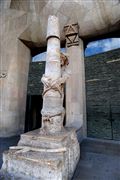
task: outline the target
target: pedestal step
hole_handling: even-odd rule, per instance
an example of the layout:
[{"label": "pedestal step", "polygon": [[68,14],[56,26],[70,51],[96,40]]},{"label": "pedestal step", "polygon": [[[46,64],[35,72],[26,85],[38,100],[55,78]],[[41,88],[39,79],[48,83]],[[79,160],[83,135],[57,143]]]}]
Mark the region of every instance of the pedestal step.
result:
[{"label": "pedestal step", "polygon": [[7,152],[3,154],[3,161],[2,172],[9,174],[15,178],[9,180],[21,179],[22,180],[26,177],[26,179],[33,180],[68,180],[72,178],[74,171],[79,160],[80,154],[80,149],[79,144],[77,140],[76,134],[74,129],[66,129],[65,131],[60,134],[56,134],[55,136],[49,136],[45,135],[45,136],[40,135],[38,129],[37,131],[33,131],[22,135],[17,147],[11,147]]},{"label": "pedestal step", "polygon": [[22,134],[20,140],[18,144],[20,146],[28,146],[38,148],[52,148],[50,149],[57,148],[66,147],[67,145],[67,147],[71,145],[71,140],[74,144],[74,141],[76,141],[76,134],[75,129],[71,128],[67,128],[65,129],[60,133],[53,135],[41,135],[40,133],[40,129],[38,129],[33,131],[27,132],[29,133]]},{"label": "pedestal step", "polygon": [[19,149],[19,147],[18,146],[18,150],[11,149],[10,148],[9,153],[4,153],[4,158],[3,156],[4,164],[2,168],[5,172],[7,167],[7,174],[8,172],[11,176],[12,177],[20,177],[24,176],[24,175],[33,179],[33,178],[38,179],[51,180],[49,179],[55,180],[53,179],[59,180],[63,179],[67,180],[68,172],[68,165],[64,162],[68,163],[68,161],[66,158],[67,156],[65,155],[66,151],[65,148],[61,149],[60,150],[59,148],[57,153],[57,149],[49,152],[48,150],[46,151],[43,149],[30,149],[29,147],[29,151],[27,148]]}]

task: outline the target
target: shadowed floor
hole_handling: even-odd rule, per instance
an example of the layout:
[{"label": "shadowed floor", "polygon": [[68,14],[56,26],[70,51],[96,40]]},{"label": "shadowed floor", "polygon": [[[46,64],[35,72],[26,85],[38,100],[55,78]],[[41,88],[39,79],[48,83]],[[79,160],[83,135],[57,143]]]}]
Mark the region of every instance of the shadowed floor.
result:
[{"label": "shadowed floor", "polygon": [[[101,140],[89,138],[86,138],[81,144],[81,159],[79,162],[72,180],[120,180],[120,142]],[[2,165],[2,155],[3,151],[8,149],[10,145],[11,146],[16,145],[19,140],[19,136],[15,137],[7,138],[0,138],[0,169]]]},{"label": "shadowed floor", "polygon": [[81,145],[81,159],[79,162],[72,180],[120,180],[120,141],[102,140],[90,138],[88,138],[84,140]]},{"label": "shadowed floor", "polygon": [[20,138],[19,136],[13,136],[15,137],[5,138],[0,138],[0,169],[1,167],[3,162],[2,161],[2,153],[6,150],[8,150],[10,146],[18,145],[17,144]]}]

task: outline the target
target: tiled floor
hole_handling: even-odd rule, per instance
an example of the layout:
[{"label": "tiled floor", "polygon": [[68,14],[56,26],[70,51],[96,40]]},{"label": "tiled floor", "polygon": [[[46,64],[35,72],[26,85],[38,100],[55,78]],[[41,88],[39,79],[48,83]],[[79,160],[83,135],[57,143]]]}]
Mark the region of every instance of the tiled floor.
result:
[{"label": "tiled floor", "polygon": [[[88,138],[82,142],[81,147],[81,158],[79,162],[72,180],[120,180],[120,142],[106,141],[102,141]],[[2,164],[2,155],[3,151],[8,149],[9,146],[16,145],[19,139],[18,135],[17,137],[7,138],[0,138],[0,168]]]}]

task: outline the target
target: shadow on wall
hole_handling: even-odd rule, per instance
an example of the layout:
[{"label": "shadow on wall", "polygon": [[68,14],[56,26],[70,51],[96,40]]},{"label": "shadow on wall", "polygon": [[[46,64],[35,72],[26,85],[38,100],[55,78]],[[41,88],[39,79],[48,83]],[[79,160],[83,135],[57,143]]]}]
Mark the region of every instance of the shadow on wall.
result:
[{"label": "shadow on wall", "polygon": [[25,127],[25,132],[27,132],[41,127],[41,116],[42,118],[41,114],[42,104],[43,102],[42,95],[27,95],[27,99],[26,110]]}]

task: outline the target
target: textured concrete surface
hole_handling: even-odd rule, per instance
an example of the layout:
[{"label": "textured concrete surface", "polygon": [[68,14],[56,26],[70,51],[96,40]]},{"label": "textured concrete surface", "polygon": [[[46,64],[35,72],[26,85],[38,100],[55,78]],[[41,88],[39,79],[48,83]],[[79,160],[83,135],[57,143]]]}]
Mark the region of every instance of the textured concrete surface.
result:
[{"label": "textured concrete surface", "polygon": [[[87,138],[89,139],[84,140],[81,145],[81,160],[80,160],[73,178],[71,179],[74,180],[120,180],[120,142],[114,141],[107,141],[103,140],[93,139]],[[13,137],[11,138],[4,138],[0,139],[0,155],[2,155],[3,150],[9,149],[7,148],[12,145],[16,145],[19,138],[17,137]],[[2,165],[2,156],[0,156],[0,162]]]},{"label": "textured concrete surface", "polygon": [[66,126],[71,127],[76,127],[74,128],[79,129],[83,126],[84,136],[86,135],[86,100],[85,95],[86,97],[85,86],[85,75],[84,58],[84,54],[83,43],[82,39],[79,39],[79,46],[75,46],[67,47],[67,52],[69,56],[69,67],[71,72],[71,76],[70,77],[66,83]]},{"label": "textured concrete surface", "polygon": [[69,1],[63,0],[58,1],[56,0],[39,0],[41,1],[35,0],[29,0],[23,1],[25,0],[18,1],[12,0],[8,0],[6,1],[1,1],[1,6],[4,12],[4,16],[8,16],[8,21],[13,19],[14,17],[15,24],[14,24],[16,27],[16,21],[18,18],[17,26],[24,25],[24,29],[20,32],[20,38],[27,41],[35,43],[41,46],[46,43],[46,35],[47,23],[46,23],[49,15],[55,15],[60,18],[60,30],[62,39],[64,39],[63,29],[64,25],[71,23],[75,23],[78,22],[80,27],[80,36],[84,37],[85,36],[89,36],[98,35],[112,31],[119,28],[120,13],[119,8],[120,8],[120,4],[119,0],[108,0],[110,1],[105,0],[101,1],[102,0],[85,0],[87,1],[81,0],[72,0],[74,1],[68,0]]},{"label": "textured concrete surface", "polygon": [[[2,72],[6,72],[7,74],[6,78],[2,78],[0,81],[0,102],[2,102],[0,108],[0,137],[7,137],[17,135],[24,132],[24,127],[25,123],[24,118],[25,120],[26,102],[27,86],[28,78],[28,74],[30,58],[30,50],[19,40],[14,41],[14,39],[10,38],[10,34],[8,34],[8,36],[4,34],[3,38],[5,35],[7,40],[3,39],[5,40],[6,48],[2,46],[1,53],[2,51],[1,60],[0,58],[1,64],[1,70]],[[8,51],[6,52],[4,51],[7,47]],[[9,44],[9,47],[6,46]]]}]

